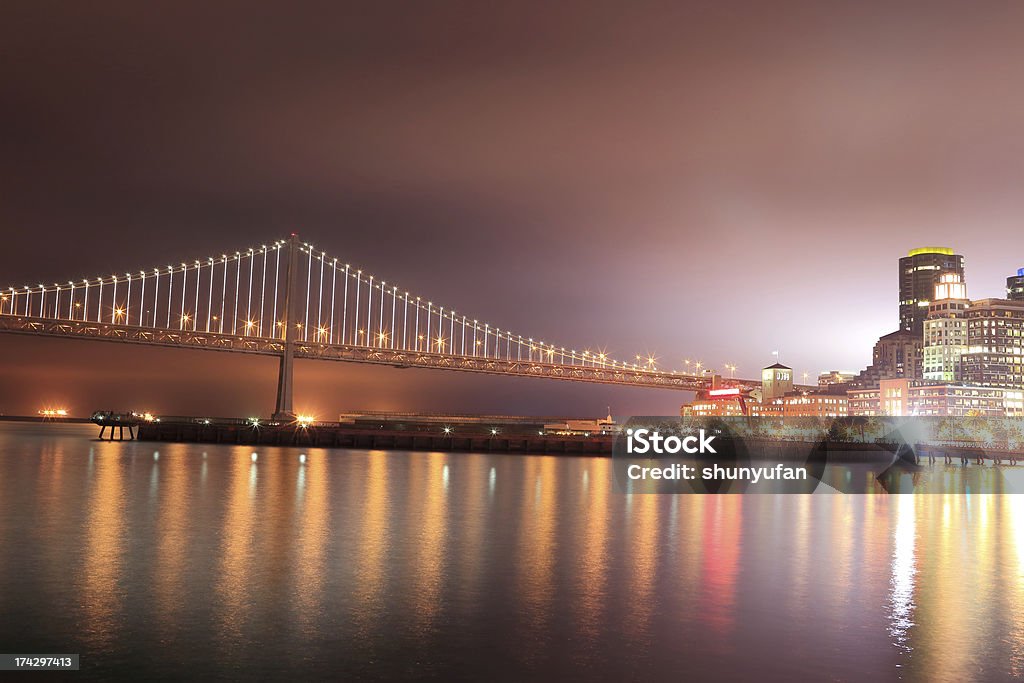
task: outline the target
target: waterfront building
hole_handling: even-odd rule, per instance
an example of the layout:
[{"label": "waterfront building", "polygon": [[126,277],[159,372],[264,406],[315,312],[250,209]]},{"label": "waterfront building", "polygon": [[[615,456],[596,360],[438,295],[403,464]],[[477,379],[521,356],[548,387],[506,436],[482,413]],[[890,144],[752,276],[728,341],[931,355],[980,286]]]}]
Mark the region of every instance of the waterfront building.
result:
[{"label": "waterfront building", "polygon": [[967,348],[961,360],[961,380],[965,383],[1012,389],[1024,389],[1024,300],[994,299],[984,299],[972,302],[966,313]]},{"label": "waterfront building", "polygon": [[844,394],[829,393],[825,391],[814,392],[794,390],[792,368],[777,363],[763,369],[761,387],[757,389],[745,389],[738,387],[715,387],[700,394],[694,402],[681,406],[681,415],[700,417],[736,417],[746,415],[752,417],[846,417],[848,397]]},{"label": "waterfront building", "polygon": [[848,392],[850,416],[928,416],[961,417],[977,416],[990,417],[1019,416],[1024,410],[1024,392],[1015,392],[993,387],[969,386],[957,383],[931,382],[918,380],[897,379],[893,380],[881,380],[878,388],[855,389]]},{"label": "waterfront building", "polygon": [[908,255],[899,259],[899,307],[900,329],[909,331],[919,336],[923,333],[924,323],[939,275],[947,273],[954,273],[964,278],[964,258],[948,247],[924,247],[909,251]]},{"label": "waterfront building", "polygon": [[739,417],[744,415],[744,409],[749,417],[820,417],[825,418],[844,417],[848,415],[848,397],[844,395],[795,391],[785,396],[762,401],[748,394],[744,395],[741,401],[739,390],[735,394],[703,395],[693,402],[682,406],[681,416],[706,417]]},{"label": "waterfront building", "polygon": [[928,315],[924,322],[923,351],[923,379],[933,381],[954,382],[961,379],[960,366],[961,356],[968,351],[967,310],[971,305],[967,297],[966,285],[958,273],[943,273],[936,282],[933,298],[928,307]]}]

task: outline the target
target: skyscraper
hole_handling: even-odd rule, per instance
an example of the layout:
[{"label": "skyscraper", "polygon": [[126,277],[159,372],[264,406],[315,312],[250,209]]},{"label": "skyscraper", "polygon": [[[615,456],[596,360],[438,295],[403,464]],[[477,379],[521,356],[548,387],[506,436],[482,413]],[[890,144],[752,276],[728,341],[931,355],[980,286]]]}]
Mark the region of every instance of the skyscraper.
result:
[{"label": "skyscraper", "polygon": [[899,269],[900,329],[910,331],[919,336],[923,334],[924,323],[939,275],[946,273],[956,273],[962,280],[964,276],[964,257],[954,253],[952,249],[944,247],[925,247],[913,250],[899,260]]},{"label": "skyscraper", "polygon": [[961,358],[968,350],[968,333],[966,317],[970,303],[967,297],[966,286],[960,275],[953,273],[943,273],[939,277],[934,289],[935,293],[929,305],[927,317],[924,322],[923,377],[927,380],[933,380],[949,382],[960,380]]},{"label": "skyscraper", "polygon": [[1019,301],[1024,301],[1024,268],[1019,268],[1016,275],[1008,277],[1006,286],[1007,292],[1007,299]]}]

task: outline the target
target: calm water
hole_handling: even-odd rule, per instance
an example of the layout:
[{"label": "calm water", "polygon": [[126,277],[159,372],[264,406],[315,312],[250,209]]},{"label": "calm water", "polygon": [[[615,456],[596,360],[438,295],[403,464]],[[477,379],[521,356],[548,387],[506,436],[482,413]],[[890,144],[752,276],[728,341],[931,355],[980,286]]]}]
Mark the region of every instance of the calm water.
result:
[{"label": "calm water", "polygon": [[248,447],[95,442],[92,427],[3,425],[0,433],[0,652],[80,652],[84,673],[93,677],[184,678],[192,676],[327,678],[545,679],[842,680],[1007,680],[1024,675],[1024,496],[644,496],[612,493],[611,462],[603,459],[259,448],[255,464]]}]

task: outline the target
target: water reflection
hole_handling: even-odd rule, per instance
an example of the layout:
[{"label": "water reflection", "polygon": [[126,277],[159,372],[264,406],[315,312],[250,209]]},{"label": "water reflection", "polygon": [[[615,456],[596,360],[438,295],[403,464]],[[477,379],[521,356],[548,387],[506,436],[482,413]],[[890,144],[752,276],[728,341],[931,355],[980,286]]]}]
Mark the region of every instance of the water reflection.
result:
[{"label": "water reflection", "polygon": [[[293,586],[294,606],[292,612],[295,616],[299,633],[305,638],[314,638],[324,610],[322,596],[327,569],[325,559],[330,533],[330,495],[327,453],[312,453],[305,463],[294,466],[296,503],[290,531],[295,540],[295,551],[292,555],[295,579]],[[278,460],[283,464],[286,456],[282,455]],[[288,459],[291,464],[295,459]]]},{"label": "water reflection", "polygon": [[374,451],[365,455],[366,471],[363,490],[356,494],[362,502],[359,526],[359,537],[352,557],[343,557],[343,561],[355,561],[355,607],[353,611],[353,619],[359,634],[374,633],[374,623],[382,614],[387,583],[386,559],[391,531],[389,496],[389,458],[387,453]]},{"label": "water reflection", "polygon": [[893,534],[893,548],[890,583],[890,627],[889,632],[895,645],[904,652],[908,652],[912,649],[909,644],[909,632],[913,624],[915,575],[917,571],[915,557],[915,512],[916,498],[912,496],[902,496],[897,499],[897,517],[895,530]]},{"label": "water reflection", "polygon": [[[194,485],[189,480],[189,460],[184,452],[178,452],[179,457],[171,457],[151,464],[151,480],[159,503],[156,508],[157,552],[154,580],[154,585],[160,626],[169,645],[173,645],[176,633],[179,629],[181,609],[187,604],[188,588],[185,584],[183,570],[188,558],[190,499],[190,491]],[[162,480],[158,477],[160,468],[166,470],[166,475]]]},{"label": "water reflection", "polygon": [[515,565],[519,568],[516,591],[521,626],[519,635],[526,661],[537,661],[546,645],[545,634],[552,618],[551,605],[554,591],[553,577],[556,555],[556,534],[558,511],[557,497],[559,493],[557,471],[558,459],[551,457],[531,458],[522,472],[521,505],[519,509],[519,532]]},{"label": "water reflection", "polygon": [[120,454],[114,449],[108,448],[94,458],[89,484],[89,510],[82,575],[84,580],[81,604],[83,611],[83,638],[91,649],[103,652],[109,651],[117,641],[123,621],[120,612],[122,600],[121,578],[124,559],[122,555],[127,534],[125,517],[124,478]]},{"label": "water reflection", "polygon": [[231,652],[242,638],[254,601],[250,576],[255,573],[257,559],[254,555],[256,500],[258,476],[258,465],[250,460],[244,449],[235,449],[225,455],[229,479],[227,486],[227,508],[220,531],[222,550],[222,560],[218,575],[217,595],[219,599],[221,643],[230,655],[241,656],[236,652]]},{"label": "water reflection", "polygon": [[[420,637],[429,637],[436,624],[436,618],[441,605],[445,564],[448,560],[445,551],[449,531],[453,530],[447,518],[448,491],[444,479],[447,455],[442,453],[428,453],[408,461],[411,472],[410,487],[414,492],[406,511],[406,523],[411,530],[415,530],[411,537],[415,545],[414,558],[411,568],[413,585],[411,615],[416,625],[416,631]],[[377,533],[377,529],[369,529],[367,533]]]},{"label": "water reflection", "polygon": [[[0,426],[0,605],[0,640],[19,650],[48,649],[54,636],[87,657],[94,679],[113,674],[103,663],[130,666],[144,679],[183,665],[175,653],[185,648],[222,656],[221,677],[245,677],[296,666],[305,678],[325,678],[341,669],[354,677],[484,677],[500,665],[502,677],[520,679],[551,675],[612,679],[676,678],[686,671],[703,680],[768,679],[998,680],[1024,676],[1024,496],[966,494],[906,496],[629,496],[613,492],[610,462],[602,459],[312,450],[304,464],[293,449],[250,450],[226,446],[162,446],[158,460],[146,444],[97,444],[74,432],[13,433]],[[921,481],[942,477],[961,490],[1014,470],[964,472],[962,467],[935,464]],[[872,481],[851,470],[849,480]]]}]

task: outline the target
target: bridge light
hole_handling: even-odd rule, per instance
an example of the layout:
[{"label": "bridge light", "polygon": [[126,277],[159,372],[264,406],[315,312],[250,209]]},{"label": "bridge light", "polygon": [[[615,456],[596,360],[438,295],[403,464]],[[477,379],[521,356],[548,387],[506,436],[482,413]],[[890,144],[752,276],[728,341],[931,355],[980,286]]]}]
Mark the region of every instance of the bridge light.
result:
[{"label": "bridge light", "polygon": [[445,434],[449,434],[452,432],[452,428],[448,426],[443,427],[443,431]]}]

